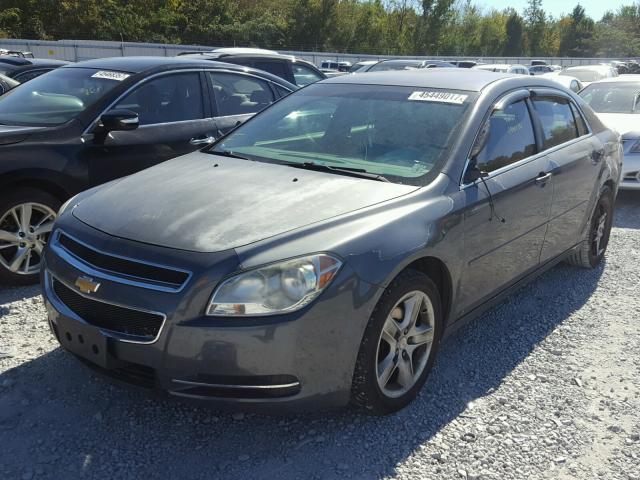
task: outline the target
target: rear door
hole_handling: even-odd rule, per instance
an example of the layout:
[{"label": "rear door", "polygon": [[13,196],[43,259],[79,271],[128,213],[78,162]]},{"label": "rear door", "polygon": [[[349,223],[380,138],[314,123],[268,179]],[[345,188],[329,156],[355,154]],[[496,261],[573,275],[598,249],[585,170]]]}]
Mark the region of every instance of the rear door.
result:
[{"label": "rear door", "polygon": [[462,282],[461,308],[466,313],[538,267],[550,211],[552,187],[544,176],[550,163],[546,155],[538,152],[527,91],[521,91],[520,98],[493,112],[489,119],[489,137],[485,146],[475,158],[477,165],[487,176],[463,187],[466,196],[465,227],[465,267]]},{"label": "rear door", "polygon": [[275,88],[272,88],[270,82],[253,75],[236,72],[214,71],[206,72],[211,92],[212,109],[216,118],[216,125],[220,134],[225,134],[251,117],[256,113],[273,103],[278,95]]},{"label": "rear door", "polygon": [[140,83],[118,100],[112,109],[126,109],[134,111],[139,115],[139,127],[135,130],[110,132],[102,144],[91,143],[85,153],[88,157],[90,184],[98,184],[133,173],[167,160],[194,151],[216,136],[216,127],[211,115],[207,97],[207,89],[203,87],[204,80],[200,71],[182,71],[169,73],[154,77]]},{"label": "rear door", "polygon": [[540,90],[532,100],[536,119],[539,123],[542,134],[542,147],[549,159],[550,168],[549,172],[553,177],[553,198],[548,230],[541,256],[541,261],[546,261],[564,252],[578,243],[583,237],[583,230],[595,199],[593,195],[604,157],[604,149],[597,137],[591,134],[579,110],[570,98],[559,92]]}]

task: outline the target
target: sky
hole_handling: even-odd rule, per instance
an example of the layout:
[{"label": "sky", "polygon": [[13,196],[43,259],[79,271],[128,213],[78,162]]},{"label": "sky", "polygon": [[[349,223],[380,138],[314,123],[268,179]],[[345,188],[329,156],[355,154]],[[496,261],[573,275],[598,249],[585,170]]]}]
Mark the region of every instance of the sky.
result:
[{"label": "sky", "polygon": [[[608,10],[617,10],[620,6],[633,4],[634,0],[628,0],[624,1],[618,0],[567,0],[561,1],[543,0],[543,7],[545,11],[557,18],[561,16],[563,13],[567,14],[571,12],[576,4],[580,3],[585,9],[587,14],[595,20],[600,20],[603,14]],[[478,0],[473,3],[483,6],[500,10],[510,7],[515,8],[521,15],[527,4],[527,0]]]}]

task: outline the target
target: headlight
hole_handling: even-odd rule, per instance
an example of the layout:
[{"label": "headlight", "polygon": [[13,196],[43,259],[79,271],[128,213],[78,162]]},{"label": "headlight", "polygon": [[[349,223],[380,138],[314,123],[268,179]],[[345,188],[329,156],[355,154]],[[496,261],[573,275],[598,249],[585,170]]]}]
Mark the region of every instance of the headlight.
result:
[{"label": "headlight", "polygon": [[341,261],[327,254],[318,254],[285,261],[280,263],[269,265],[238,274],[224,281],[214,292],[207,309],[207,316],[235,316],[268,315],[295,311],[310,303],[327,287],[342,265]]},{"label": "headlight", "polygon": [[640,153],[640,140],[637,140],[631,147],[629,151],[631,153]]},{"label": "headlight", "polygon": [[57,215],[60,216],[64,213],[67,208],[71,205],[78,195],[74,195],[74,196],[68,199],[60,208]]}]

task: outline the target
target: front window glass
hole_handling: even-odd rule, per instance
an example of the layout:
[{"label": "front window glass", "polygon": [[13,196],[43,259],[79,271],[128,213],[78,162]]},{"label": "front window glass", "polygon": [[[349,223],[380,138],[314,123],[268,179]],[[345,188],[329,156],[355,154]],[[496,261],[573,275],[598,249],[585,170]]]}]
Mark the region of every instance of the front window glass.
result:
[{"label": "front window glass", "polygon": [[209,72],[213,88],[217,108],[218,116],[226,116],[248,114],[258,112],[274,101],[274,96],[267,83],[254,77],[241,74]]},{"label": "front window glass", "polygon": [[636,83],[601,83],[588,86],[579,94],[591,107],[595,111],[599,113],[631,113],[640,114],[640,84]]},{"label": "front window glass", "polygon": [[17,74],[14,78],[21,83],[24,83],[50,71],[51,70],[44,70],[40,69],[42,70],[30,70],[20,74]]},{"label": "front window glass", "polygon": [[481,171],[490,172],[498,169],[533,155],[536,150],[535,139],[531,120],[528,109],[524,101],[518,101],[508,106],[503,110],[495,111],[489,119],[489,136],[484,147],[476,157],[477,166]]},{"label": "front window glass", "polygon": [[121,82],[116,79],[128,74],[108,75],[100,75],[100,71],[93,69],[72,67],[74,68],[59,68],[17,87],[3,95],[0,101],[0,124],[9,125],[42,126],[53,126],[63,124],[75,118],[81,113],[96,103]]},{"label": "front window glass", "polygon": [[229,151],[254,160],[288,164],[310,163],[330,167],[356,169],[384,176],[394,182],[421,185],[423,177],[429,173],[447,153],[476,94],[458,91],[445,91],[412,87],[316,84],[291,94],[239,128],[214,147],[214,151],[221,152]]},{"label": "front window glass", "polygon": [[201,86],[198,72],[186,72],[182,73],[165,75],[145,82],[127,95],[115,105],[113,109],[128,109],[138,113],[140,125],[147,125],[200,119],[204,117]]}]

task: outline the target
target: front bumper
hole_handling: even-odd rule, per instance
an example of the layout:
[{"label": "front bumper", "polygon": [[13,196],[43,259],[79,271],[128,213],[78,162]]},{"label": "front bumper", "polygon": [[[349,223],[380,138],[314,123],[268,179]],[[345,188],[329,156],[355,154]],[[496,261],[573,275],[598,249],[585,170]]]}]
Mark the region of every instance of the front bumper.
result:
[{"label": "front bumper", "polygon": [[[236,268],[233,256],[221,256],[213,267],[203,254],[199,260],[190,252],[176,252],[111,237],[76,221],[72,233],[66,225],[64,230],[101,250],[140,259],[166,260],[166,264],[187,267],[193,274],[182,290],[175,292],[160,291],[120,281],[117,277],[67,257],[55,244],[55,234],[45,252],[42,278],[43,294],[51,328],[61,345],[98,371],[124,381],[180,397],[213,402],[221,406],[241,405],[243,409],[267,409],[306,410],[342,406],[348,404],[355,361],[364,329],[380,292],[380,288],[361,281],[346,264],[327,290],[313,303],[300,311],[278,317],[230,318],[208,317],[204,315],[205,306],[217,282]],[[156,337],[145,342],[110,330],[103,323],[89,322],[79,314],[79,304],[90,302],[90,317],[113,316],[112,309],[122,307],[163,315],[163,323]],[[101,285],[93,294],[81,293],[74,284],[78,278],[88,274]],[[60,295],[62,287],[68,294],[79,295],[77,302]]]}]

